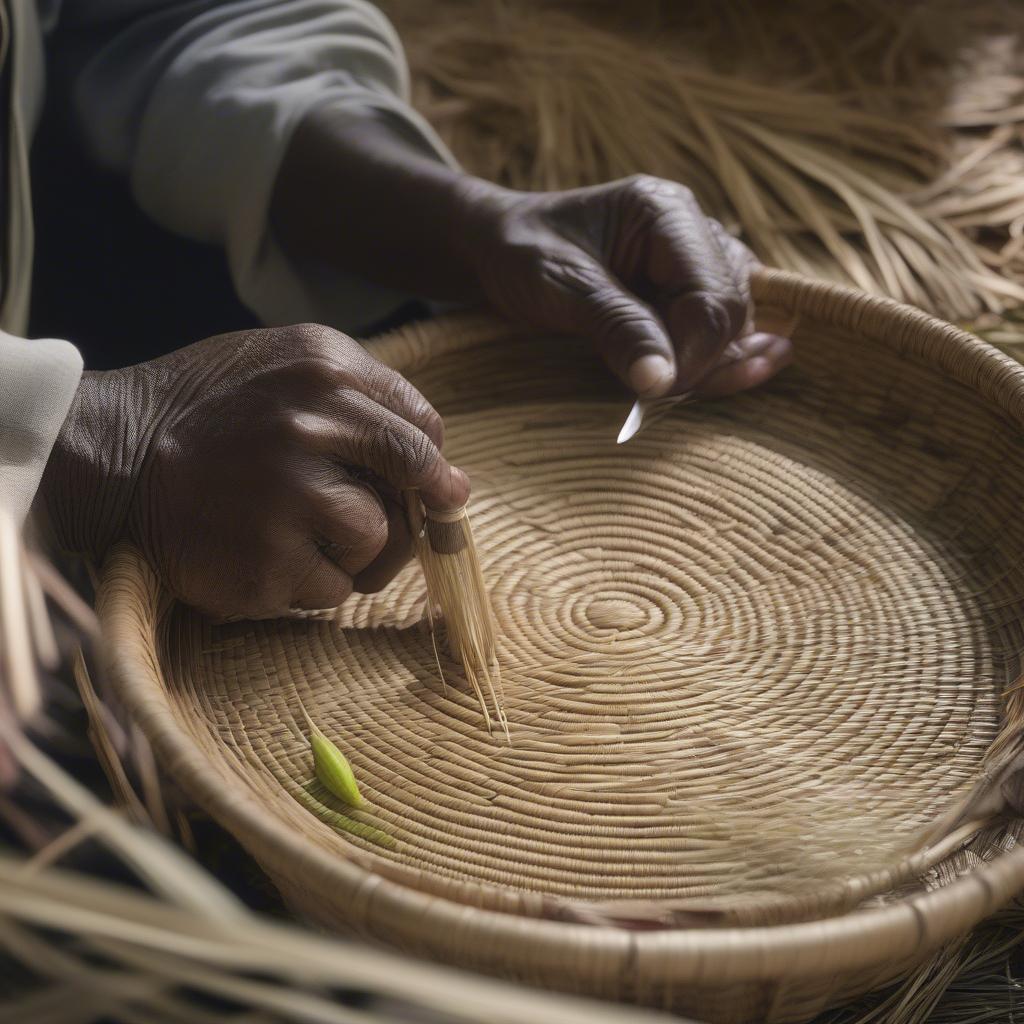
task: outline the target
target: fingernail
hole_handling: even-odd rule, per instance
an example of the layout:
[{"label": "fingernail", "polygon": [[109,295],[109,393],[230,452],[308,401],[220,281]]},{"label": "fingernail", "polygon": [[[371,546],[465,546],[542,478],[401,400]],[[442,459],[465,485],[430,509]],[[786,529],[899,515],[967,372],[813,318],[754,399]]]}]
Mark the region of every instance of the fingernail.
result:
[{"label": "fingernail", "polygon": [[629,368],[628,379],[630,386],[637,395],[645,395],[654,392],[661,392],[667,389],[675,378],[671,363],[664,357],[660,355],[645,355],[636,360]]}]

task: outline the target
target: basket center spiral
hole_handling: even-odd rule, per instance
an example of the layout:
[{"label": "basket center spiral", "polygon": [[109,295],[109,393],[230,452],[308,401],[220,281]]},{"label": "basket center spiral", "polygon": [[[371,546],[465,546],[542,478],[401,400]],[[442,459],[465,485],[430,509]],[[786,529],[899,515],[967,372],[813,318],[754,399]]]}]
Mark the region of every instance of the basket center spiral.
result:
[{"label": "basket center spiral", "polygon": [[647,611],[637,602],[626,598],[606,599],[598,598],[590,601],[583,606],[583,618],[592,630],[599,633],[606,632],[633,631],[641,628],[650,619]]}]

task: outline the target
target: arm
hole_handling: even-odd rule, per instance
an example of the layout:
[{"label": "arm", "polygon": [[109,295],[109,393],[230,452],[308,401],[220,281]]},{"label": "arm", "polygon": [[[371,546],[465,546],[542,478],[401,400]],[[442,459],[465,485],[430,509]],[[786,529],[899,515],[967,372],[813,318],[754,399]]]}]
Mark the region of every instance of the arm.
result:
[{"label": "arm", "polygon": [[[428,125],[408,105],[407,73],[399,41],[382,14],[362,0],[242,0],[190,3],[154,1],[95,56],[78,81],[81,118],[98,158],[130,175],[138,202],[157,220],[176,231],[225,245],[239,295],[268,323],[316,320],[351,329],[382,315],[408,295],[486,302],[507,315],[551,332],[587,334],[613,371],[638,392],[650,395],[696,387],[710,395],[752,386],[774,373],[789,357],[787,340],[745,333],[750,253],[701,212],[684,186],[645,177],[562,193],[516,193],[463,174]],[[105,0],[122,11],[127,0]]]},{"label": "arm", "polygon": [[137,543],[172,595],[218,618],[265,618],[339,606],[352,591],[369,592],[382,588],[405,563],[412,550],[400,491],[418,489],[426,505],[442,510],[462,507],[468,497],[468,480],[440,456],[441,418],[409,383],[373,358],[352,339],[316,324],[211,337],[153,362],[84,376],[58,435],[40,487],[36,506],[56,543],[65,550],[100,556],[122,536]]},{"label": "arm", "polygon": [[319,108],[309,113],[293,136],[277,179],[271,207],[272,224],[285,250],[297,262],[312,260],[344,274],[363,273],[377,282],[432,298],[488,303],[511,318],[554,333],[588,335],[611,369],[637,393],[650,396],[696,388],[704,394],[721,394],[756,385],[781,368],[790,356],[788,339],[749,332],[749,272],[756,262],[748,250],[703,213],[684,186],[645,176],[568,192],[526,193],[503,189],[428,157],[387,114]]},{"label": "arm", "polygon": [[[312,110],[329,105],[335,111],[385,111],[399,130],[436,164],[452,160],[430,127],[408,107],[406,66],[398,38],[380,11],[362,0],[65,0],[62,23],[85,23],[101,39],[75,78],[75,112],[95,160],[127,177],[140,207],[169,230],[224,247],[238,295],[268,325],[319,320],[351,331],[387,313],[408,296],[368,284],[364,278],[340,280],[337,272],[312,260],[286,257],[269,227],[268,208],[280,163],[296,128]],[[95,24],[105,15],[114,19],[105,29]]]}]

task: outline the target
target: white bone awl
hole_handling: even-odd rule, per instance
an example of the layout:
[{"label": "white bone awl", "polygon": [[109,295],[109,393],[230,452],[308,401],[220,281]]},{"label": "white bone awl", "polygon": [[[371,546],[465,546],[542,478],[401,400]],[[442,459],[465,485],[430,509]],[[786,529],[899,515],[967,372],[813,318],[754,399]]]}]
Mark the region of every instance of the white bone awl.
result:
[{"label": "white bone awl", "polygon": [[651,400],[638,399],[632,407],[617,437],[617,444],[623,444],[634,437],[645,423],[651,423],[663,415],[676,405],[682,402],[688,402],[693,400],[693,391]]}]

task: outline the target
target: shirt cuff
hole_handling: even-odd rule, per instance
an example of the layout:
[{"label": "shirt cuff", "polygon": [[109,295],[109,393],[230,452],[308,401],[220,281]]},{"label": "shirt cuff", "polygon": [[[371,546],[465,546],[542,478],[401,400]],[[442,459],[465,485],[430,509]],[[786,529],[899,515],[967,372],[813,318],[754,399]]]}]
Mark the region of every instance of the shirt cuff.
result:
[{"label": "shirt cuff", "polygon": [[[351,334],[361,334],[418,296],[383,287],[355,274],[339,272],[336,268],[311,260],[298,261],[286,255],[276,239],[264,206],[260,234],[239,245],[233,267],[236,287],[241,298],[267,325],[282,325],[308,321],[324,323]],[[340,103],[322,102],[347,113],[356,121],[372,112],[384,115],[405,138],[425,155],[458,170],[458,163],[429,123],[414,111],[397,100],[386,96],[372,95]]]},{"label": "shirt cuff", "polygon": [[82,374],[83,362],[78,350],[68,342],[54,339],[25,340],[0,331],[0,502],[21,524],[27,516],[52,448],[72,403]]}]

